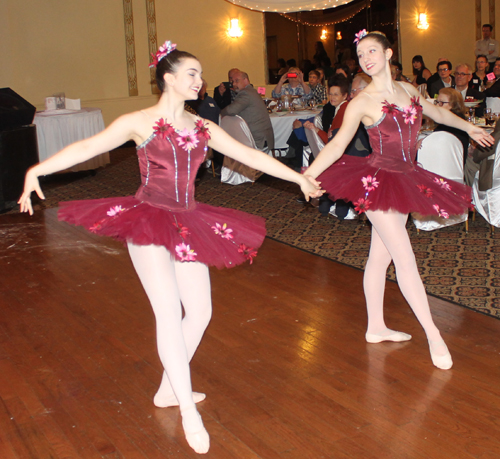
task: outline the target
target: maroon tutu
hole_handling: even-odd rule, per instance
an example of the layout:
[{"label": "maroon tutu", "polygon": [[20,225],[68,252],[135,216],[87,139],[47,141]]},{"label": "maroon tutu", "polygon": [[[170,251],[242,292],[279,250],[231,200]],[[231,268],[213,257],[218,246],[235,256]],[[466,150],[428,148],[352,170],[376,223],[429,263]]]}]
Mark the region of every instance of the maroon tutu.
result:
[{"label": "maroon tutu", "polygon": [[372,148],[372,154],[367,157],[344,156],[321,174],[318,178],[323,188],[335,199],[342,199],[353,202],[356,211],[363,212],[367,210],[396,211],[403,213],[417,212],[422,215],[435,215],[447,218],[450,215],[466,213],[471,204],[471,191],[470,187],[447,179],[421,168],[416,162],[416,142],[421,121],[422,108],[416,99],[412,99],[412,104],[408,107],[400,108],[392,104],[384,103],[382,118],[374,125],[366,127]]},{"label": "maroon tutu", "polygon": [[198,261],[210,266],[223,267],[232,267],[247,260],[251,263],[265,237],[265,222],[263,218],[232,209],[211,206],[194,201],[194,184],[197,170],[205,158],[209,134],[200,119],[194,130],[178,132],[160,120],[155,128],[155,133],[146,141],[138,147],[142,184],[135,196],[64,202],[60,203],[59,220],[83,227],[96,234],[112,237],[123,242],[129,242],[139,245],[162,245],[179,261]]}]

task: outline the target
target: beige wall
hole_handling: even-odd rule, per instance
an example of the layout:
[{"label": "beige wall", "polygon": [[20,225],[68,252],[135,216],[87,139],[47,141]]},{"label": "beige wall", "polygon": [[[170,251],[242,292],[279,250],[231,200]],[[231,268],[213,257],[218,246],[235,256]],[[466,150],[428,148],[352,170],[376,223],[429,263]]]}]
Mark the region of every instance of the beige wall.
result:
[{"label": "beige wall", "polygon": [[[434,73],[438,57],[447,57],[454,66],[461,62],[466,62],[474,66],[475,59],[474,52],[474,47],[476,39],[475,22],[475,0],[442,0],[438,1],[414,0],[400,0],[400,29],[403,71],[407,75],[411,75],[412,71],[411,60],[414,55],[421,54],[428,68]],[[423,31],[416,28],[417,16],[419,11],[428,13],[429,28]],[[482,23],[488,23],[490,20],[487,1],[482,0]],[[496,1],[496,26],[500,28],[500,2]],[[497,30],[497,40],[500,36],[499,30]]]},{"label": "beige wall", "polygon": [[[38,108],[43,109],[45,97],[57,92],[64,92],[68,98],[81,98],[83,106],[96,106],[102,108],[106,125],[120,114],[150,106],[157,98],[151,95],[145,0],[133,0],[135,47],[139,96],[129,98],[128,91],[123,12],[123,2],[119,0],[87,0],[83,2],[25,0],[2,0],[0,7],[0,87],[10,87]],[[255,85],[265,85],[265,45],[263,15],[233,5],[221,0],[156,0],[157,37],[160,43],[168,39],[178,43],[179,48],[194,53],[200,60],[210,89],[222,82],[227,80],[227,70],[232,67],[246,69]],[[238,17],[244,33],[240,39],[231,39],[225,34],[231,17]]]}]

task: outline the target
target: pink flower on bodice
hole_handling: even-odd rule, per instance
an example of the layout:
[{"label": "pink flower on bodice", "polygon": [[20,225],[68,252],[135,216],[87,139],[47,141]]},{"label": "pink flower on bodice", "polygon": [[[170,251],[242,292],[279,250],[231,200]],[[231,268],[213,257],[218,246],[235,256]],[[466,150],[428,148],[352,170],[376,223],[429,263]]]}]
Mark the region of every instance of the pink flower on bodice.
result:
[{"label": "pink flower on bodice", "polygon": [[397,110],[397,105],[395,104],[390,104],[387,100],[383,102],[382,111],[383,113],[390,114]]},{"label": "pink flower on bodice", "polygon": [[175,248],[176,253],[178,257],[179,257],[181,261],[195,261],[197,256],[197,253],[196,253],[191,249],[189,245],[182,243],[183,244],[178,244]]},{"label": "pink flower on bodice", "polygon": [[418,115],[417,108],[413,105],[402,108],[404,109],[403,110],[403,117],[406,124],[413,124],[416,120]]},{"label": "pink flower on bodice", "polygon": [[251,265],[253,262],[253,258],[257,255],[257,251],[250,247],[248,247],[244,244],[240,244],[238,251],[238,252],[243,254],[249,261]]},{"label": "pink flower on bodice", "polygon": [[223,238],[228,239],[228,240],[233,238],[233,235],[231,234],[233,231],[232,229],[228,228],[226,222],[222,225],[218,224],[220,223],[215,223],[215,226],[210,227],[214,230],[215,234],[219,235]]},{"label": "pink flower on bodice", "polygon": [[201,119],[200,119],[196,121],[196,128],[200,136],[204,137],[206,140],[210,140],[211,137],[209,131],[208,127],[208,123],[203,123],[205,122]]},{"label": "pink flower on bodice", "polygon": [[436,183],[444,189],[444,190],[449,191],[451,190],[451,188],[449,184],[442,178],[435,177],[434,180],[435,184]]},{"label": "pink flower on bodice", "polygon": [[189,151],[195,148],[199,142],[199,141],[196,135],[196,130],[194,129],[190,131],[186,128],[179,133],[179,137],[177,137],[177,140],[184,150]]},{"label": "pink flower on bodice", "polygon": [[363,177],[361,180],[363,184],[363,187],[369,192],[373,190],[379,186],[379,182],[374,179],[376,178],[369,175],[367,177]]},{"label": "pink flower on bodice", "polygon": [[164,122],[166,121],[162,118],[158,121],[157,121],[155,126],[153,126],[154,131],[155,135],[161,136],[162,140],[174,134],[175,130],[171,124]]}]

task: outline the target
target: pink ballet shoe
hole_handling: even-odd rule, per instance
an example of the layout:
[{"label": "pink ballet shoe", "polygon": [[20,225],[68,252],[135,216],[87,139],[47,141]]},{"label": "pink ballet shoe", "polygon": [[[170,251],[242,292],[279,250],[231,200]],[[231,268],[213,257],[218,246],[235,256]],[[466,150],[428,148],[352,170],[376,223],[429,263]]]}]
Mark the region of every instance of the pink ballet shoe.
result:
[{"label": "pink ballet shoe", "polygon": [[[452,358],[450,353],[444,341],[443,340],[439,341],[429,341],[429,348],[433,364],[438,368],[443,370],[447,370],[452,368],[453,364]],[[442,355],[435,354],[437,353],[434,351],[441,347],[445,347],[445,353]]]},{"label": "pink ballet shoe", "polygon": [[411,340],[412,336],[403,332],[395,331],[387,335],[381,335],[366,333],[365,337],[367,342],[373,344],[382,342],[386,341],[395,342],[403,342]]},{"label": "pink ballet shoe", "polygon": [[210,443],[209,435],[204,426],[201,418],[194,405],[181,410],[182,419],[182,423],[186,439],[190,447],[198,454],[205,454],[209,451]]},{"label": "pink ballet shoe", "polygon": [[[174,394],[166,397],[161,397],[157,394],[156,394],[153,401],[155,406],[159,408],[165,408],[170,407],[179,406],[177,399]],[[206,394],[203,393],[193,392],[193,400],[195,404],[200,402],[206,399]]]}]

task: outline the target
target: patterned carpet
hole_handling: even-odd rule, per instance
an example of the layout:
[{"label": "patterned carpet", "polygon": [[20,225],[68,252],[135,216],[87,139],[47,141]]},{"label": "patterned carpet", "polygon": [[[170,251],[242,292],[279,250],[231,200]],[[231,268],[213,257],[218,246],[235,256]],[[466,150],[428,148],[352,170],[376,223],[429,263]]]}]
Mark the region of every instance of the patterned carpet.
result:
[{"label": "patterned carpet", "polygon": [[[223,185],[207,171],[197,185],[196,194],[198,200],[217,206],[231,207],[262,216],[267,219],[268,236],[281,242],[362,270],[367,257],[370,239],[370,227],[358,221],[340,221],[333,217],[322,217],[313,206],[296,203],[299,191],[297,186],[266,176],[261,177],[254,185],[246,184],[235,186]],[[488,224],[478,215],[475,222],[470,221],[467,236],[463,224],[431,232],[417,232],[412,223],[407,224],[420,271],[428,293],[485,314],[500,318],[500,231],[491,235]],[[63,174],[54,178],[46,178],[42,186],[47,199],[43,204],[36,204],[38,208],[56,207],[59,201],[129,195],[134,194],[140,182],[137,159],[133,148],[122,148],[111,153],[112,164],[94,175],[87,173]],[[387,278],[394,280],[394,270],[391,265]]]}]

